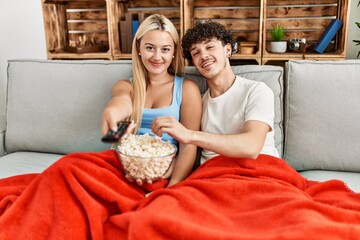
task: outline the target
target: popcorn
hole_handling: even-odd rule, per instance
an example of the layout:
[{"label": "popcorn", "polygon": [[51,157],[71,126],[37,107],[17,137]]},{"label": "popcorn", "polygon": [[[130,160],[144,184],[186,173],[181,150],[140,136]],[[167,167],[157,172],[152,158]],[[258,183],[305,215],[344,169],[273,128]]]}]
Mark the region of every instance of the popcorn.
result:
[{"label": "popcorn", "polygon": [[147,134],[141,135],[133,135],[131,134],[121,140],[121,144],[117,145],[116,149],[119,153],[120,157],[123,167],[127,174],[131,176],[136,179],[150,180],[154,180],[161,177],[166,173],[169,168],[177,149],[174,145],[169,142],[165,142],[158,137],[157,136],[153,137]]}]

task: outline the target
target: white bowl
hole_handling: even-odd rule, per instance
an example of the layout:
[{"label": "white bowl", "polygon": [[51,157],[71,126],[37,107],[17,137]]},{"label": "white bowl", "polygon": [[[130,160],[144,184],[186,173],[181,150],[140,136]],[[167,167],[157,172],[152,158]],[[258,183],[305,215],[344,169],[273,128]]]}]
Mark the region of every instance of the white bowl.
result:
[{"label": "white bowl", "polygon": [[[149,148],[145,148],[146,153],[142,152],[137,155],[133,153],[130,154],[129,148],[124,144],[120,143],[114,147],[117,153],[124,170],[126,174],[130,176],[135,179],[140,179],[145,181],[149,180],[153,181],[163,177],[168,170],[177,152],[177,147],[173,144],[164,142],[162,140],[158,139],[163,142],[166,147],[166,154],[162,153],[157,153],[156,149]],[[126,139],[122,139],[122,142],[127,140]],[[139,144],[138,142],[133,144]],[[141,148],[143,146],[137,146]]]}]

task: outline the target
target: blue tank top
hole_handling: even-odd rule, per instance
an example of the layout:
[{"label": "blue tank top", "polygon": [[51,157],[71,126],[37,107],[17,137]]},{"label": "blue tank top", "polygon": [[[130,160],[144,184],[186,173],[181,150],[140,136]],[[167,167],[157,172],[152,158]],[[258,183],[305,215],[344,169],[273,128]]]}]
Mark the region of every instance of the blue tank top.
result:
[{"label": "blue tank top", "polygon": [[[170,106],[168,107],[152,109],[146,108],[143,109],[142,120],[141,127],[139,128],[138,133],[140,135],[147,133],[150,135],[154,135],[150,131],[150,127],[152,122],[154,118],[161,116],[172,116],[179,121],[180,119],[180,108],[182,100],[182,95],[183,77],[175,76],[174,78],[174,82],[172,102]],[[171,142],[174,144],[178,145],[178,143],[175,139],[168,135],[169,134],[164,133],[162,136],[162,140]]]}]

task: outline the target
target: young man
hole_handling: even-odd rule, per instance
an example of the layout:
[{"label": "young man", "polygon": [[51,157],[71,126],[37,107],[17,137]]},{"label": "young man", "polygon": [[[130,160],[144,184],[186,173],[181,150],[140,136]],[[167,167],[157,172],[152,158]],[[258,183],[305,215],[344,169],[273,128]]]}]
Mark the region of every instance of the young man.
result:
[{"label": "young man", "polygon": [[172,117],[157,117],[152,124],[152,131],[159,135],[167,133],[182,143],[188,143],[196,145],[203,149],[201,163],[219,154],[231,157],[256,159],[259,154],[266,154],[278,157],[278,153],[275,147],[273,126],[274,114],[274,98],[272,90],[263,83],[235,76],[231,68],[229,59],[232,53],[232,35],[220,23],[209,21],[204,23],[199,23],[186,32],[182,40],[183,54],[185,58],[192,62],[196,68],[206,79],[209,88],[203,97],[203,112],[201,124],[201,131],[194,131],[186,128]]}]

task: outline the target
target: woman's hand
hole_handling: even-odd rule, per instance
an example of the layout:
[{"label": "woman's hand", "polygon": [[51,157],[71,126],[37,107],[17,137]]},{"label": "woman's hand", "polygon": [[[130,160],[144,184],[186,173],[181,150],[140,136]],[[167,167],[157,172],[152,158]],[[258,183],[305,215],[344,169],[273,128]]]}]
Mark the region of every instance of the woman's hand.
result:
[{"label": "woman's hand", "polygon": [[101,128],[101,132],[104,136],[109,130],[116,131],[117,129],[117,123],[127,118],[131,115],[132,111],[132,106],[131,95],[132,87],[129,82],[124,80],[120,80],[113,86],[112,93],[112,98],[104,109],[102,113]]},{"label": "woman's hand", "polygon": [[103,111],[102,115],[101,130],[101,134],[104,135],[110,130],[111,130],[115,132],[117,131],[117,123],[125,117],[121,115],[121,114],[116,108],[111,106],[107,106]]}]

